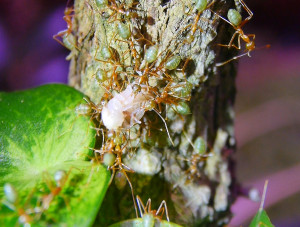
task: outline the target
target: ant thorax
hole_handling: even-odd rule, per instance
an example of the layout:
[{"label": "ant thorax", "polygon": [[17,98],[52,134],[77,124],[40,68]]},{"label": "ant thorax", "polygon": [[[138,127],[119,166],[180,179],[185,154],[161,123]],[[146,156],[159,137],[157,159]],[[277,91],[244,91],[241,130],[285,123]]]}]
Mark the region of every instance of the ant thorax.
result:
[{"label": "ant thorax", "polygon": [[146,111],[145,106],[148,101],[151,100],[151,95],[145,89],[141,89],[138,93],[133,90],[133,85],[129,84],[124,91],[120,93],[115,95],[103,108],[101,117],[104,125],[107,129],[112,130],[116,130],[121,127],[128,128],[132,127],[135,124],[140,124],[140,121]]}]

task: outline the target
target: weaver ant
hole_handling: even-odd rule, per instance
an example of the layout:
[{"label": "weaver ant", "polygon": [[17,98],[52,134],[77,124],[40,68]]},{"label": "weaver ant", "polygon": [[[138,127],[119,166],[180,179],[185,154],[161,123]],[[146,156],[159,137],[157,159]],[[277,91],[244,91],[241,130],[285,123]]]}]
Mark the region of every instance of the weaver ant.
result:
[{"label": "weaver ant", "polygon": [[[54,177],[55,185],[54,185],[52,180],[46,179],[45,183],[50,191],[51,192],[47,195],[44,195],[42,199],[42,210],[48,210],[49,207],[54,198],[60,194],[63,188],[67,181],[70,174],[71,168],[68,172],[67,174],[64,170],[59,170],[54,173]],[[65,199],[64,199],[66,204],[67,204]]]},{"label": "weaver ant", "polygon": [[[215,0],[213,0],[208,6],[207,4],[207,0],[197,0],[195,3],[194,11],[199,11],[194,19],[194,23],[192,25],[188,25],[184,30],[188,27],[191,26],[190,34],[188,34],[187,38],[187,42],[190,43],[194,40],[194,35],[196,31],[198,28],[198,23],[200,19],[201,13],[212,6],[210,5],[213,5]],[[201,28],[198,29],[202,32],[203,32]]]},{"label": "weaver ant", "polygon": [[[72,33],[72,19],[74,15],[75,14],[71,14],[74,12],[74,8],[72,5],[71,7],[67,7],[64,12],[64,16],[63,18],[67,24],[67,29],[59,32],[57,34],[53,36],[53,40],[54,39],[62,45],[70,50],[72,50],[74,46],[77,49],[75,37]],[[60,37],[62,38],[62,42],[60,39],[57,38]]]},{"label": "weaver ant", "polygon": [[[96,0],[96,3],[97,7],[101,9],[107,7],[113,11],[113,13],[108,17],[110,18],[115,17],[115,19],[118,15],[119,14],[125,17],[130,18],[137,18],[138,16],[139,15],[135,12],[132,12],[133,7],[131,6],[126,10],[124,6],[127,6],[127,4],[122,3],[122,4],[118,6],[115,0]],[[108,22],[112,22],[113,20],[108,19]],[[137,4],[138,4],[138,2],[134,3]]]},{"label": "weaver ant", "polygon": [[109,184],[110,185],[117,171],[121,171],[126,178],[128,183],[130,187],[133,200],[136,213],[136,217],[137,215],[137,208],[136,203],[134,197],[134,192],[132,184],[127,174],[127,172],[132,173],[134,173],[134,170],[133,170],[127,166],[122,162],[122,150],[126,148],[127,147],[127,143],[124,145],[122,149],[121,149],[120,145],[116,144],[115,144],[113,139],[110,139],[110,141],[108,141],[102,146],[101,150],[95,150],[95,152],[100,154],[102,162],[103,163],[107,166],[108,170],[112,170],[112,174],[110,179]]},{"label": "weaver ant", "polygon": [[[255,49],[255,34],[248,34],[248,35],[243,32],[242,27],[252,18],[253,14],[252,12],[244,2],[243,0],[239,0],[240,3],[247,12],[249,15],[247,18],[242,21],[242,19],[241,15],[238,11],[234,9],[230,9],[227,14],[228,20],[221,16],[215,13],[215,14],[226,22],[228,23],[236,30],[231,39],[228,45],[218,44],[221,46],[227,47],[229,48],[233,47],[240,51],[241,48],[241,38],[245,43],[245,51],[246,53],[236,56],[226,61],[221,63],[217,63],[216,66],[219,67],[224,65],[232,61],[247,55],[251,57],[249,53]],[[238,39],[238,46],[236,46],[233,42],[236,36],[238,36],[237,41]],[[266,45],[267,49],[270,45]]]},{"label": "weaver ant", "polygon": [[[19,223],[24,225],[25,226],[30,226],[33,221],[34,221],[34,217],[31,215],[34,214],[41,212],[38,208],[33,208],[35,209],[30,208],[26,209],[22,208],[20,204],[19,203],[19,197],[18,193],[11,183],[6,183],[3,188],[4,190],[5,199],[3,202],[3,204],[9,208],[11,210],[17,212],[19,218],[18,219]],[[25,205],[30,201],[27,198],[27,202],[26,200]],[[31,195],[28,197],[30,198],[32,194],[31,192]]]},{"label": "weaver ant", "polygon": [[[109,65],[109,69],[105,70],[101,69],[102,70],[102,74],[105,74],[105,77],[110,77],[110,81],[108,86],[110,90],[113,86],[114,84],[120,92],[121,88],[121,87],[118,82],[118,77],[119,75],[123,70],[124,65],[120,62],[120,57],[116,50],[111,47],[111,43],[112,41],[115,37],[115,35],[113,35],[113,37],[109,44],[103,44],[102,43],[101,48],[97,48],[94,58],[96,61],[104,63]],[[110,76],[107,72],[111,71]],[[100,57],[103,59],[98,59],[100,54]],[[97,75],[98,71],[96,74],[97,78],[98,77]],[[98,55],[98,51],[100,51],[100,52]],[[108,89],[104,87],[106,90]]]}]

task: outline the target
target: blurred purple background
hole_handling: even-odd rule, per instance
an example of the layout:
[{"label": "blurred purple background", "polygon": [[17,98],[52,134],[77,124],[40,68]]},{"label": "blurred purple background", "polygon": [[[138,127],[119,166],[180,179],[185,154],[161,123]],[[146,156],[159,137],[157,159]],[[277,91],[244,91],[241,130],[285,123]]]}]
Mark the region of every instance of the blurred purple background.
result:
[{"label": "blurred purple background", "polygon": [[[245,34],[255,33],[257,46],[271,45],[270,49],[263,49],[252,52],[252,58],[244,57],[240,60],[237,82],[238,92],[236,102],[236,135],[238,143],[237,162],[237,177],[246,186],[256,186],[261,190],[264,179],[270,179],[266,203],[270,207],[266,208],[275,226],[299,226],[300,220],[300,167],[300,50],[300,9],[298,0],[277,1],[265,0],[247,0],[247,4],[254,13],[254,17],[244,28]],[[68,63],[65,58],[69,52],[51,37],[58,32],[66,28],[66,23],[62,19],[66,1],[58,0],[0,0],[0,90],[11,91],[25,89],[46,83],[56,82],[67,83]],[[233,208],[236,215],[232,222],[232,226],[246,225],[245,219],[258,209],[259,204],[241,198]]]}]

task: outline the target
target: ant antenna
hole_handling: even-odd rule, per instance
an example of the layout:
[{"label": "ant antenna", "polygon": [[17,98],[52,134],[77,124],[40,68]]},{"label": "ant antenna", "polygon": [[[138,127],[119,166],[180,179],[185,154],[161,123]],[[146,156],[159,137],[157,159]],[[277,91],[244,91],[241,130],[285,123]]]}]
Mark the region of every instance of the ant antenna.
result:
[{"label": "ant antenna", "polygon": [[216,63],[216,67],[220,67],[232,61],[240,58],[246,55],[249,55],[248,51],[247,53],[242,54],[234,57],[224,62],[220,63]]},{"label": "ant antenna", "polygon": [[189,139],[187,135],[184,131],[183,133],[184,135],[190,144],[193,148],[195,151],[196,149],[194,145],[190,139],[190,137]]},{"label": "ant antenna", "polygon": [[157,110],[153,108],[153,109],[158,115],[162,120],[163,121],[168,135],[169,139],[171,142],[173,146],[175,146],[171,138],[167,125],[165,120]]}]

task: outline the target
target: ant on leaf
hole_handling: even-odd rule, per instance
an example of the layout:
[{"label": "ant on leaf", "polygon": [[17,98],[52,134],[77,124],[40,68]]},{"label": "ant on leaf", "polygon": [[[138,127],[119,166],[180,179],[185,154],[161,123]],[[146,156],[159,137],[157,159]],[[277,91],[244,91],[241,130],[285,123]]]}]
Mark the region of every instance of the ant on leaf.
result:
[{"label": "ant on leaf", "polygon": [[[42,209],[44,210],[48,210],[51,203],[54,199],[54,198],[60,194],[63,188],[67,181],[70,174],[71,169],[66,173],[65,171],[61,170],[59,170],[54,173],[54,177],[55,185],[53,183],[50,179],[46,179],[45,183],[50,191],[50,193],[46,195],[43,196],[42,201]],[[64,198],[66,205],[68,205],[65,198]]]},{"label": "ant on leaf", "polygon": [[[19,218],[18,219],[19,224],[26,226],[31,226],[31,225],[35,218],[32,214],[35,214],[41,211],[37,208],[33,208],[35,209],[30,208],[24,209],[26,208],[21,207],[19,195],[15,188],[12,184],[8,183],[7,183],[3,186],[5,198],[3,202],[4,205],[11,210],[16,212]],[[30,201],[33,192],[31,192],[28,198],[27,198],[24,206],[28,206],[27,205]]]}]

